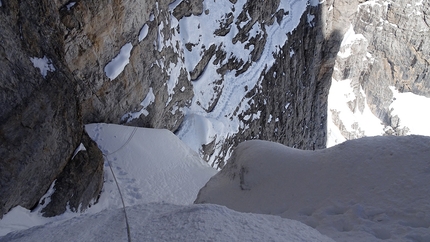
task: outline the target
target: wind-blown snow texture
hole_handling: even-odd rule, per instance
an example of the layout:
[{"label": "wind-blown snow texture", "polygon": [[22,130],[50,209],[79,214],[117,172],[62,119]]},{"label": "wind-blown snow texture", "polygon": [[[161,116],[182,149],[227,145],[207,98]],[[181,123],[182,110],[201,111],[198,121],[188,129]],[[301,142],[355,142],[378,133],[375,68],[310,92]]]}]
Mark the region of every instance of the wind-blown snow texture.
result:
[{"label": "wind-blown snow texture", "polygon": [[198,195],[197,203],[214,203],[226,206],[237,211],[278,215],[303,222],[337,241],[375,241],[389,239],[393,241],[430,241],[430,148],[430,137],[419,136],[392,137],[370,137],[349,141],[325,150],[313,151],[304,151],[265,141],[247,141],[239,145],[225,168],[211,179]]}]

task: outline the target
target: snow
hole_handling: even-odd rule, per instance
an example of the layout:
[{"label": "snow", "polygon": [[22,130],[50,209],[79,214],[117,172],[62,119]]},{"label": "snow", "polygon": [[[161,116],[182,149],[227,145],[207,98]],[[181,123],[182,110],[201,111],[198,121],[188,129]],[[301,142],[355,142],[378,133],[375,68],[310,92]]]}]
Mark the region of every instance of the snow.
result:
[{"label": "snow", "polygon": [[[296,221],[285,219],[275,216],[239,213],[218,205],[192,205],[184,206],[161,203],[149,203],[151,204],[138,205],[127,208],[129,222],[132,241],[278,241],[327,242],[332,240],[309,227]],[[127,241],[123,211],[119,209],[103,211],[97,214],[78,217],[61,223],[50,224],[0,238],[0,241],[18,241],[22,242],[27,241],[33,242],[36,237],[38,241]]]},{"label": "snow", "polygon": [[[149,129],[109,124],[88,124],[85,128],[91,138],[95,140],[105,156],[104,178],[105,182],[99,201],[85,212],[92,215],[105,209],[118,208],[122,206],[113,177],[108,165],[110,162],[120,186],[126,206],[156,202],[163,202],[182,205],[192,204],[199,190],[217,171],[210,167],[193,151],[189,148],[171,132],[166,130]],[[12,231],[76,216],[81,214],[68,212],[61,216],[48,219],[41,217],[39,208],[32,212],[19,207],[14,209],[0,220],[0,236]],[[17,222],[18,218],[21,224]]]},{"label": "snow", "polygon": [[212,203],[226,206],[237,211],[252,213],[270,214],[300,221],[314,228],[337,241],[377,241],[386,239],[390,241],[430,241],[430,189],[428,185],[430,181],[430,137],[420,136],[379,136],[352,140],[327,149],[315,151],[304,151],[265,141],[246,141],[238,146],[224,169],[214,176],[199,193],[197,203]]},{"label": "snow", "polygon": [[[155,202],[166,202],[176,204],[190,204],[196,196],[198,190],[216,171],[210,167],[194,152],[183,143],[171,132],[167,130],[160,130],[131,127],[109,124],[86,124],[86,129],[91,138],[97,143],[107,159],[111,164],[118,180],[122,187],[125,201],[127,205]],[[105,172],[106,183],[99,204],[116,201],[116,205],[120,205],[117,193],[117,189],[113,182],[110,172]]]},{"label": "snow", "polygon": [[75,2],[71,2],[67,4],[66,7],[69,12],[70,10],[76,3],[77,2]]},{"label": "snow", "polygon": [[309,3],[311,6],[315,7],[319,5],[320,4],[324,3],[325,1],[326,0],[322,0],[320,3],[319,0],[310,0]]},{"label": "snow", "polygon": [[86,149],[85,147],[81,142],[80,145],[77,147],[72,156],[72,161],[74,158],[78,153],[78,152],[83,151],[87,150]]},{"label": "snow", "polygon": [[110,80],[114,80],[119,74],[121,74],[125,67],[129,62],[131,51],[133,47],[131,43],[126,43],[121,49],[119,54],[114,58],[106,65],[104,70],[106,75]]},{"label": "snow", "polygon": [[145,109],[154,102],[155,102],[155,95],[154,95],[152,87],[150,87],[148,92],[146,96],[140,105],[142,106],[141,110],[136,112],[130,112],[124,115],[121,119],[122,120],[128,122],[132,121],[134,119],[139,118],[142,114],[145,116],[149,115],[149,112]]},{"label": "snow", "polygon": [[382,135],[384,132],[384,126],[381,121],[372,113],[366,101],[366,96],[361,86],[360,87],[360,94],[363,98],[364,109],[361,111],[356,105],[352,111],[348,103],[351,102],[356,101],[358,97],[356,95],[351,84],[351,80],[347,79],[339,81],[332,79],[332,84],[330,88],[328,99],[328,111],[327,115],[328,125],[328,132],[327,147],[330,147],[346,140],[340,132],[338,127],[334,122],[332,112],[338,113],[338,117],[347,131],[360,133],[365,136],[371,136]]},{"label": "snow", "polygon": [[146,38],[146,37],[148,33],[148,25],[146,24],[144,24],[140,31],[139,36],[138,38],[139,42]]},{"label": "snow", "polygon": [[310,27],[314,27],[314,25],[313,21],[315,18],[315,16],[311,14],[308,13],[307,16],[307,22]]},{"label": "snow", "polygon": [[53,72],[56,70],[52,63],[51,59],[48,59],[45,55],[43,58],[31,57],[30,58],[31,62],[32,62],[34,67],[39,69],[41,74],[44,77],[42,78],[46,78],[47,72]]},{"label": "snow", "polygon": [[[308,1],[293,0],[295,1],[281,1],[278,8],[288,10],[289,14],[285,16],[281,22],[265,26],[267,37],[263,52],[259,60],[252,62],[247,71],[237,76],[235,71],[228,72],[222,77],[216,70],[221,66],[213,64],[215,56],[211,59],[198,80],[193,82],[194,97],[190,108],[184,111],[188,117],[185,122],[177,133],[179,137],[197,152],[207,143],[196,144],[196,140],[213,142],[215,138],[216,148],[210,162],[213,163],[215,158],[220,151],[222,141],[238,132],[242,124],[237,115],[244,114],[250,107],[246,104],[251,98],[244,98],[247,90],[252,90],[261,80],[260,76],[266,68],[274,63],[274,55],[285,42],[288,34],[298,26],[301,17],[307,8]],[[214,45],[222,49],[227,53],[227,57],[248,62],[253,48],[245,48],[248,42],[241,43],[240,41],[233,43],[233,39],[239,31],[236,21],[244,6],[246,0],[239,0],[234,4],[227,0],[220,1],[204,1],[203,9],[210,9],[209,13],[196,16],[185,17],[178,21],[180,32],[182,47],[184,51],[185,67],[191,73],[202,57],[204,50]],[[219,29],[221,21],[230,11],[234,18],[230,31],[224,36],[215,36],[211,30]],[[249,38],[256,37],[258,33],[263,33],[262,26],[256,21],[249,32]],[[206,133],[207,137],[200,137],[204,134],[196,134],[194,126],[198,127],[204,126],[216,133],[216,138],[211,131]],[[209,113],[207,111],[218,95],[220,96],[216,105]],[[193,43],[193,47],[190,52],[186,47],[185,43]],[[244,26],[249,22],[241,22],[238,27]],[[231,12],[233,7],[236,11]],[[214,84],[219,80],[219,84]],[[221,95],[218,91],[222,90]]]},{"label": "snow", "polygon": [[[336,80],[333,77],[328,99],[327,128],[328,132],[327,143],[327,148],[350,139],[366,136],[372,136],[385,134],[387,129],[397,127],[385,127],[382,121],[374,115],[367,103],[367,98],[361,84],[354,89],[352,79]],[[430,129],[426,128],[430,120],[430,115],[422,111],[421,107],[430,104],[429,98],[410,93],[399,93],[394,87],[390,87],[394,97],[390,106],[392,117],[397,116],[400,120],[400,124],[398,128],[409,130],[406,134],[430,135]],[[352,46],[356,45],[360,45],[367,41],[363,35],[354,33],[352,24],[344,36],[337,58],[347,58],[354,54]],[[376,61],[372,54],[367,52],[365,56],[362,61],[372,63]],[[361,111],[356,102],[361,102],[364,108]],[[362,4],[373,4],[377,4],[371,0]],[[349,132],[343,134],[339,128],[340,126],[343,130]],[[338,71],[336,63],[334,70]],[[334,112],[338,117],[333,116]]]},{"label": "snow", "polygon": [[353,54],[352,51],[351,46],[355,44],[357,42],[364,40],[366,41],[366,38],[361,34],[356,34],[353,28],[352,24],[351,24],[349,29],[348,30],[345,34],[342,42],[340,48],[341,46],[341,48],[337,55],[341,58],[346,58],[352,55]]},{"label": "snow", "polygon": [[390,107],[392,117],[397,115],[400,119],[400,128],[407,127],[409,130],[408,134],[418,134],[423,135],[430,136],[430,130],[429,126],[430,122],[430,113],[423,111],[423,107],[429,107],[430,103],[430,98],[425,97],[421,96],[408,92],[401,93],[396,90],[395,87],[389,87],[393,93],[393,101]]},{"label": "snow", "polygon": [[[41,205],[31,212],[21,207],[17,207],[4,216],[0,223],[0,241],[127,241],[125,219],[118,192],[108,165],[111,164],[124,198],[130,231],[132,241],[283,241],[334,241],[300,222],[269,215],[240,213],[221,206],[208,204],[200,205],[191,204],[196,198],[198,190],[217,172],[203,161],[188,147],[168,130],[149,129],[109,124],[90,124],[85,127],[88,133],[97,143],[105,156],[104,187],[98,202],[82,214],[68,211],[62,215],[52,218],[44,218],[40,216]],[[53,185],[45,196],[47,200],[53,192]]]},{"label": "snow", "polygon": [[0,7],[2,7],[2,2],[0,0]]}]

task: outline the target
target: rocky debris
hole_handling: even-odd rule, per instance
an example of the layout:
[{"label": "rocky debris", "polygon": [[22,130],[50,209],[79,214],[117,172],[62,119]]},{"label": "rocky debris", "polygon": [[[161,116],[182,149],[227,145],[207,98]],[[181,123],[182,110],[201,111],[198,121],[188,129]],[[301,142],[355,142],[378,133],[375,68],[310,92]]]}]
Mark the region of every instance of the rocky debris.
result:
[{"label": "rocky debris", "polygon": [[[74,212],[81,212],[85,210],[94,203],[97,202],[98,197],[103,185],[103,168],[104,160],[103,155],[97,145],[88,135],[84,130],[82,137],[80,146],[75,150],[74,154],[61,173],[56,178],[54,188],[54,193],[50,195],[50,200],[48,204],[40,204],[44,207],[41,211],[44,216],[49,217],[59,215],[63,213],[68,209]],[[41,201],[41,203],[48,202],[46,201]]]}]

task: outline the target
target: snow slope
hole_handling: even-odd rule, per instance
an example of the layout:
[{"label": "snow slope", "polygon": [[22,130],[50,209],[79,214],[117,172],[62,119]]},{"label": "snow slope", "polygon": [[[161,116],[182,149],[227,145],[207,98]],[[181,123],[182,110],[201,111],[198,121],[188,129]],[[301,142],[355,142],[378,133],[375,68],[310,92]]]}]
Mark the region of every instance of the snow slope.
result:
[{"label": "snow slope", "polygon": [[118,191],[108,164],[111,163],[125,201],[132,241],[201,241],[205,240],[216,241],[262,241],[268,239],[274,241],[333,241],[315,230],[297,221],[289,220],[274,216],[239,213],[218,205],[190,205],[196,197],[198,190],[217,172],[198,157],[199,156],[169,131],[165,130],[148,129],[109,124],[92,124],[86,126],[87,132],[98,144],[105,155],[105,183],[98,203],[94,205],[83,214],[69,212],[53,218],[43,218],[39,213],[40,207],[31,212],[21,207],[17,207],[3,217],[0,224],[0,241],[127,241],[125,218]]},{"label": "snow slope", "polygon": [[[209,166],[171,132],[167,130],[148,129],[110,124],[91,124],[86,126],[87,131],[92,139],[97,142],[105,157],[111,163],[123,193],[126,205],[130,205],[154,202],[166,202],[176,204],[190,204],[196,196],[197,192],[216,171]],[[118,192],[110,170],[106,166],[105,175],[105,184],[100,203],[117,201],[115,203],[119,206]]]},{"label": "snow slope", "polygon": [[348,141],[328,149],[316,151],[304,151],[265,141],[247,141],[238,146],[225,168],[212,178],[200,192],[196,203],[214,203],[226,206],[237,211],[278,215],[303,222],[337,241],[377,241],[381,240],[396,241],[430,241],[430,168],[430,137],[420,136],[413,136],[391,137],[369,137]]},{"label": "snow slope", "polygon": [[[186,206],[158,203],[152,203],[143,205],[137,205],[127,208],[128,212],[131,236],[131,241],[301,241],[305,242],[312,241],[319,242],[334,241],[322,235],[317,231],[297,221],[285,219],[275,216],[239,213],[218,205],[190,205]],[[8,235],[0,239],[0,241],[32,241],[57,241],[127,241],[127,235],[125,230],[123,213],[121,209],[103,211],[97,214],[79,217],[60,223],[55,223],[33,228],[22,232]]]}]

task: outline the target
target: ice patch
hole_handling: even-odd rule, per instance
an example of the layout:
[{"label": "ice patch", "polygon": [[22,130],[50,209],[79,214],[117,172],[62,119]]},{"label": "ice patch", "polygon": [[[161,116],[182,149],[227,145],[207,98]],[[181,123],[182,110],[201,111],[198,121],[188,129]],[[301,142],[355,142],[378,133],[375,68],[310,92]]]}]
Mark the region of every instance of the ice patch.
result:
[{"label": "ice patch", "polygon": [[293,49],[290,49],[290,51],[289,56],[292,57],[293,57],[295,53]]},{"label": "ice patch", "polygon": [[121,49],[119,54],[106,65],[104,70],[105,70],[106,75],[110,80],[114,80],[119,74],[121,74],[125,67],[129,62],[131,51],[133,47],[131,43],[126,43]]},{"label": "ice patch", "polygon": [[35,57],[30,58],[31,62],[32,62],[34,67],[37,68],[39,68],[40,72],[44,79],[46,77],[48,70],[49,72],[53,72],[56,70],[52,63],[52,61],[45,56],[43,58],[39,58]]}]

